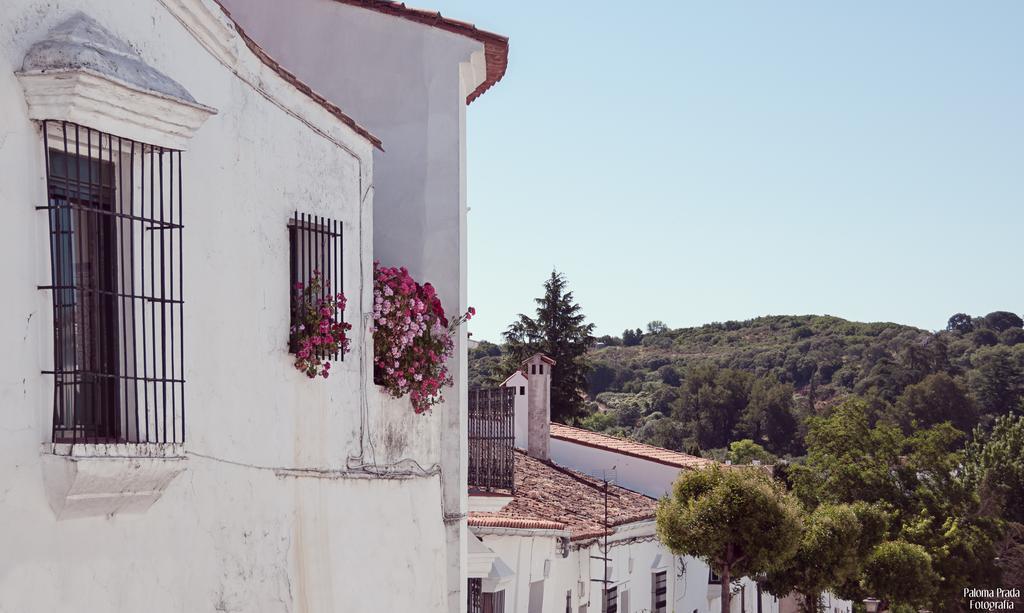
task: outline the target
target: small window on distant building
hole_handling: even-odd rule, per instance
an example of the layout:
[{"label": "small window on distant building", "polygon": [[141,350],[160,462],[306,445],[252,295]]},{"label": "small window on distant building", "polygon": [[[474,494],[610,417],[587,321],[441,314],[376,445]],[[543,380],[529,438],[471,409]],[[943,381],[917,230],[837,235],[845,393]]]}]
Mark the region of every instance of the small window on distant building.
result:
[{"label": "small window on distant building", "polygon": [[525,395],[526,391],[526,390],[525,386],[519,386],[519,395]]},{"label": "small window on distant building", "polygon": [[544,369],[543,364],[540,364],[539,367],[539,374],[543,375],[544,373]]},{"label": "small window on distant building", "polygon": [[542,613],[543,609],[543,602],[544,580],[529,583],[529,590],[528,613]]},{"label": "small window on distant building", "polygon": [[483,593],[482,598],[482,613],[505,613],[505,594],[504,589],[500,591],[491,593]]},{"label": "small window on distant building", "polygon": [[618,613],[618,592],[617,587],[612,587],[605,590],[603,596],[602,613]]},{"label": "small window on distant building", "polygon": [[565,613],[572,613],[571,605],[572,595],[572,591],[567,589],[566,596],[566,600]]},{"label": "small window on distant building", "polygon": [[537,374],[537,369],[536,364],[532,364],[534,365],[531,365],[531,374]]},{"label": "small window on distant building", "polygon": [[709,569],[709,575],[708,584],[721,584],[721,578],[713,569]]},{"label": "small window on distant building", "polygon": [[652,578],[652,613],[667,613],[667,573],[663,571],[654,574]]}]

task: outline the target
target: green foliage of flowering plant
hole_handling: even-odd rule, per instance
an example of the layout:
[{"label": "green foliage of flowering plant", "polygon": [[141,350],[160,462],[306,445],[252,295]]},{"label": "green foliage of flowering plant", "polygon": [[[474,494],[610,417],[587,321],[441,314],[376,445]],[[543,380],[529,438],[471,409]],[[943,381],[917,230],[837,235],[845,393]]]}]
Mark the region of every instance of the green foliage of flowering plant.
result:
[{"label": "green foliage of flowering plant", "polygon": [[329,377],[331,365],[329,356],[342,355],[348,351],[350,342],[347,333],[351,328],[350,324],[339,319],[347,303],[343,292],[332,294],[329,281],[323,279],[319,271],[314,271],[308,283],[299,282],[295,284],[292,305],[293,324],[290,331],[290,343],[296,355],[294,367],[311,379],[320,376],[324,378]]}]

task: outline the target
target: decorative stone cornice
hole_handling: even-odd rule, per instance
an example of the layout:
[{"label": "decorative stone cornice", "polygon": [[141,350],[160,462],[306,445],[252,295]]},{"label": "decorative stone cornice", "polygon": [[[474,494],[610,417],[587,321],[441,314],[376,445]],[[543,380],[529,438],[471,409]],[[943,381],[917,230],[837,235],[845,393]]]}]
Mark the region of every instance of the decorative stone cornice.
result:
[{"label": "decorative stone cornice", "polygon": [[25,56],[21,70],[16,73],[25,91],[31,119],[70,121],[112,134],[149,144],[174,149],[184,149],[193,134],[216,110],[198,103],[183,86],[148,64],[126,43],[120,40],[93,19],[80,12],[74,14],[51,30],[46,38],[32,45]]},{"label": "decorative stone cornice", "polygon": [[59,71],[18,72],[18,77],[24,89],[30,118],[38,120],[60,120],[73,122],[111,134],[170,149],[185,150],[195,131],[217,110],[194,102],[188,102],[168,95],[140,89],[88,69],[75,69]]}]

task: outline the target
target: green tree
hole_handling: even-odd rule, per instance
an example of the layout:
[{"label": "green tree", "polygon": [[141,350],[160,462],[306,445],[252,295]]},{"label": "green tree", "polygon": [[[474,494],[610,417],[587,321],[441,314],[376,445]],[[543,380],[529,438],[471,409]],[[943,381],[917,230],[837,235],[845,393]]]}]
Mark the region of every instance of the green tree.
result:
[{"label": "green tree", "polygon": [[974,327],[971,316],[964,313],[956,313],[949,318],[946,329],[949,331],[957,331],[963,333],[967,333],[973,331]]},{"label": "green tree", "polygon": [[663,334],[669,330],[668,326],[661,320],[655,320],[648,323],[646,327],[649,334]]},{"label": "green tree", "polygon": [[1024,416],[1005,415],[997,419],[991,433],[986,434],[980,427],[975,430],[973,441],[968,445],[965,463],[967,479],[980,491],[983,500],[998,507],[992,511],[1008,521],[1024,524]]},{"label": "green tree", "polygon": [[747,405],[754,377],[750,373],[729,369],[718,369],[705,365],[690,369],[684,378],[679,400],[673,414],[684,423],[689,423],[701,447],[707,449],[725,447],[730,441],[740,417]]},{"label": "green tree", "polygon": [[904,437],[897,427],[881,423],[872,429],[868,417],[871,408],[865,400],[853,398],[838,405],[828,417],[813,417],[808,420],[809,430],[807,436],[808,454],[805,463],[793,468],[795,490],[802,499],[811,506],[818,502],[856,502],[901,501],[901,485],[898,479],[904,442]]},{"label": "green tree", "polygon": [[783,565],[796,553],[801,529],[801,517],[798,503],[761,468],[723,468],[716,465],[705,469],[682,473],[674,485],[672,494],[659,501],[656,515],[657,533],[662,543],[676,555],[690,555],[702,558],[721,576],[721,612],[730,611],[732,581],[741,577],[770,572]]},{"label": "green tree", "polygon": [[873,596],[882,600],[881,610],[887,610],[892,604],[901,604],[915,606],[927,603],[932,593],[931,587],[937,579],[931,565],[931,557],[922,546],[902,541],[889,541],[881,544],[869,555],[864,568],[864,588]]},{"label": "green tree", "polygon": [[622,344],[625,346],[636,346],[641,343],[643,336],[643,332],[638,328],[634,330],[627,329],[623,331],[622,338]]},{"label": "green tree", "polygon": [[1024,375],[1013,350],[1003,346],[979,349],[972,357],[973,370],[970,374],[969,383],[983,413],[998,415],[1009,413],[1017,408],[1024,390]]},{"label": "green tree", "polygon": [[794,592],[800,596],[800,605],[803,613],[819,613],[822,594],[828,590],[839,592],[847,586],[858,582],[867,556],[878,543],[882,535],[875,525],[862,525],[858,510],[852,505],[825,504],[817,507],[805,517],[796,553],[786,564],[768,573],[764,585],[772,594],[781,597]]},{"label": "green tree", "polygon": [[754,460],[766,464],[771,464],[776,461],[776,457],[770,453],[762,446],[749,439],[744,439],[730,443],[727,458],[734,464],[742,465],[747,464],[752,464]]},{"label": "green tree", "polygon": [[967,431],[977,422],[977,410],[972,399],[961,385],[946,372],[930,374],[919,383],[908,386],[896,401],[894,408],[895,421],[908,433],[920,428],[927,428],[943,422],[950,422],[958,429]]},{"label": "green tree", "polygon": [[982,320],[985,326],[997,332],[1001,332],[1011,328],[1024,328],[1024,321],[1021,317],[1014,313],[1006,311],[996,311],[986,315]]},{"label": "green tree", "polygon": [[793,413],[793,398],[794,390],[792,384],[784,384],[768,378],[761,378],[754,381],[750,391],[748,404],[741,415],[736,434],[749,437],[755,441],[764,443],[769,450],[776,454],[782,454],[793,451],[793,442],[797,432],[797,420]]},{"label": "green tree", "polygon": [[511,373],[527,358],[537,352],[543,353],[555,360],[556,366],[552,369],[551,384],[551,411],[553,420],[564,423],[569,419],[583,414],[584,402],[581,394],[586,388],[586,378],[589,368],[584,357],[593,340],[592,334],[595,324],[586,323],[580,305],[576,302],[563,274],[553,271],[544,285],[544,295],[536,299],[537,306],[535,319],[521,313],[515,322],[509,326],[504,335],[506,343],[506,372]]}]

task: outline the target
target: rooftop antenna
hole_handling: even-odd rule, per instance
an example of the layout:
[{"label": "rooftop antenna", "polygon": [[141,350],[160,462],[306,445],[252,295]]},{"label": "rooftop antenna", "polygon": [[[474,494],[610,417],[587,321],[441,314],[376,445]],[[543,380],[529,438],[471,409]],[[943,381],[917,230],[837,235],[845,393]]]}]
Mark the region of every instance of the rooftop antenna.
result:
[{"label": "rooftop antenna", "polygon": [[593,559],[600,559],[603,563],[603,575],[602,579],[591,579],[592,582],[598,582],[602,584],[602,602],[607,596],[608,584],[613,583],[610,579],[609,566],[609,549],[608,538],[610,530],[608,514],[609,486],[609,472],[612,473],[612,481],[614,481],[617,465],[612,467],[610,471],[606,470],[602,471],[603,492],[604,496],[603,539],[603,549],[602,556],[589,556]]}]

